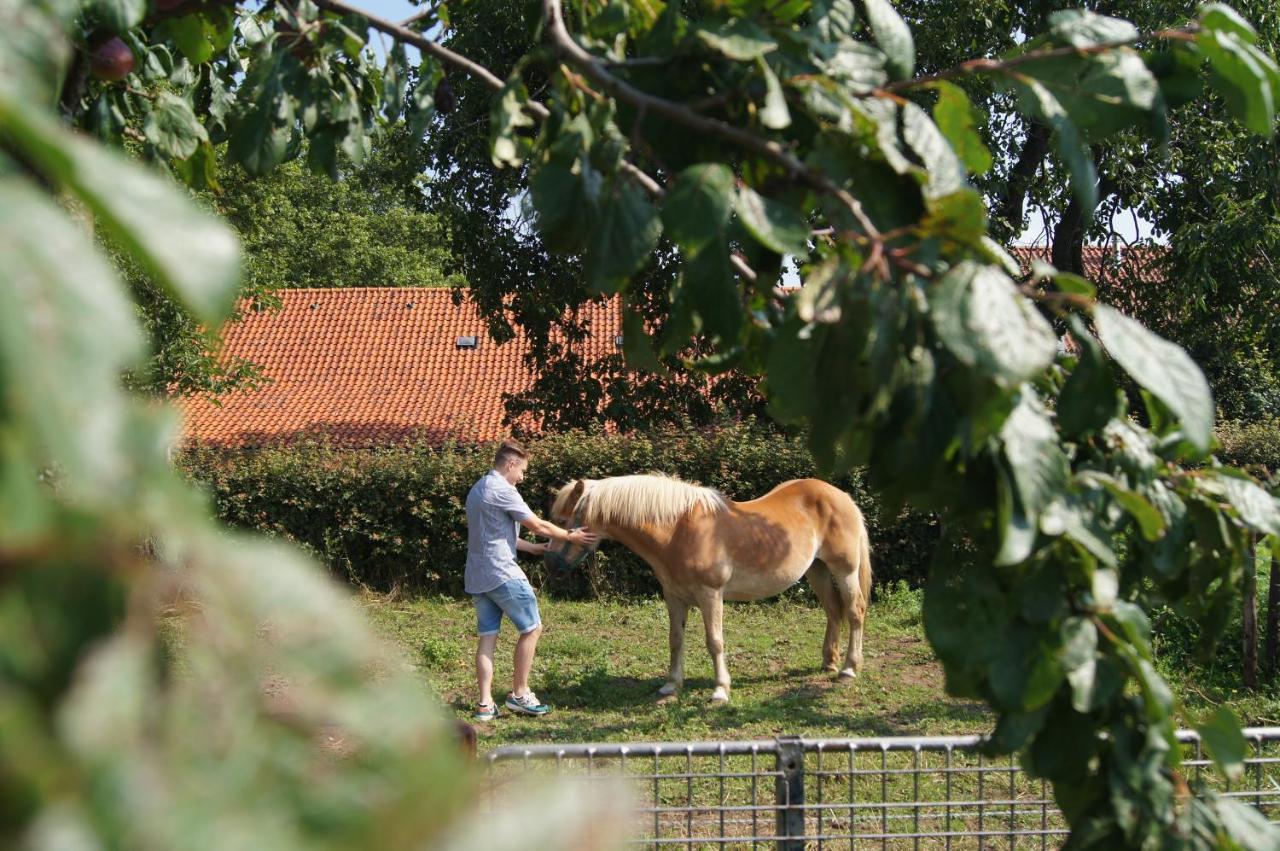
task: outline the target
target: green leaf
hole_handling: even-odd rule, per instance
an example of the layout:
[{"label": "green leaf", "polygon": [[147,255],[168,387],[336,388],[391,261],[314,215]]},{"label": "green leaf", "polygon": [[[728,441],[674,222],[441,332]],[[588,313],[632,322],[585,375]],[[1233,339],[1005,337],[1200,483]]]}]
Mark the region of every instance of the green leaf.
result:
[{"label": "green leaf", "polygon": [[766,94],[763,107],[759,112],[761,123],[767,128],[777,130],[787,128],[791,123],[791,118],[785,95],[781,85],[776,75],[762,56],[757,59],[757,64],[765,81],[766,87]]},{"label": "green leaf", "polygon": [[1065,436],[1074,439],[1102,430],[1116,415],[1122,403],[1109,366],[1098,342],[1077,317],[1073,316],[1071,326],[1073,336],[1080,348],[1076,364],[1063,386],[1057,407],[1058,422]]},{"label": "green leaf", "polygon": [[694,30],[695,37],[705,45],[730,59],[738,61],[751,61],[777,49],[777,43],[767,32],[748,18],[736,18],[729,22],[717,22],[700,25]]},{"label": "green leaf", "polygon": [[569,160],[559,157],[550,160],[535,171],[529,181],[530,193],[536,212],[535,224],[548,247],[555,251],[572,252],[580,251],[591,231],[604,178],[592,167],[589,157],[582,155]]},{"label": "green leaf", "polygon": [[1224,30],[1202,32],[1197,38],[1197,45],[1209,61],[1215,88],[1222,94],[1233,114],[1242,120],[1250,130],[1270,138],[1275,130],[1277,100],[1280,96],[1280,70],[1273,59],[1260,49],[1244,40],[1235,32]]},{"label": "green leaf", "polygon": [[1018,623],[1011,632],[1003,637],[988,670],[992,690],[999,704],[1014,711],[1031,711],[1046,705],[1052,698],[1065,675],[1057,657],[1040,644],[1033,628]]},{"label": "green leaf", "polygon": [[1280,846],[1280,828],[1267,819],[1258,808],[1239,800],[1218,796],[1213,799],[1213,805],[1225,830],[1242,851],[1276,851]]},{"label": "green leaf", "polygon": [[993,161],[991,153],[982,141],[980,129],[986,118],[969,100],[963,89],[947,81],[939,81],[930,85],[940,94],[933,110],[934,121],[968,171],[977,175],[985,174],[991,168]]},{"label": "green leaf", "polygon": [[958,192],[966,187],[964,167],[946,138],[923,109],[913,103],[908,102],[902,107],[903,138],[924,164],[927,172],[925,187],[925,198],[934,198]]},{"label": "green leaf", "polygon": [[1225,474],[1219,469],[1208,470],[1198,483],[1202,489],[1221,497],[1231,504],[1242,521],[1252,529],[1263,534],[1280,535],[1280,503],[1265,489],[1250,479],[1240,476]]},{"label": "green leaf", "polygon": [[1096,13],[1085,9],[1067,9],[1052,13],[1048,19],[1050,32],[1058,43],[1083,48],[1104,44],[1134,41],[1139,35],[1138,29],[1129,21]]},{"label": "green leaf", "polygon": [[393,122],[397,120],[404,108],[404,98],[408,80],[408,64],[404,44],[398,40],[388,54],[383,71],[383,113],[388,121]]},{"label": "green leaf", "polygon": [[85,203],[114,240],[206,324],[217,325],[231,307],[239,281],[239,250],[233,231],[211,215],[192,205],[184,193],[161,179],[146,168],[95,143],[66,132],[43,116],[21,110],[10,112],[0,94],[0,120],[19,141],[26,156],[47,176],[68,189]]},{"label": "green leaf", "polygon": [[810,230],[808,223],[800,213],[791,207],[763,196],[744,184],[738,188],[735,207],[742,223],[747,230],[761,245],[779,254],[805,255],[809,252],[807,242]]},{"label": "green leaf", "polygon": [[1253,26],[1233,8],[1227,5],[1219,3],[1207,3],[1200,6],[1199,24],[1202,30],[1209,31],[1231,33],[1247,44],[1257,44],[1257,33]]},{"label": "green leaf", "polygon": [[516,131],[521,128],[534,126],[535,120],[524,112],[524,107],[529,99],[528,92],[518,75],[509,79],[492,103],[490,116],[491,134],[491,153],[493,164],[501,168],[508,166],[517,167],[522,164],[529,145],[528,140],[518,135]]},{"label": "green leaf", "polygon": [[721,239],[712,242],[695,252],[686,255],[682,272],[682,286],[688,293],[693,305],[702,319],[705,331],[726,341],[736,340],[742,324],[741,296],[729,259],[729,247],[727,240]]},{"label": "green leaf", "polygon": [[776,333],[776,337],[769,349],[766,365],[769,407],[771,414],[782,422],[798,422],[810,416],[819,396],[814,365],[818,350],[817,333],[801,333],[807,323],[794,318],[782,325]]},{"label": "green leaf", "polygon": [[1242,732],[1239,720],[1229,708],[1220,706],[1204,721],[1195,726],[1208,753],[1227,778],[1233,782],[1239,780],[1244,770],[1244,760],[1248,751],[1248,745]]},{"label": "green leaf", "polygon": [[1097,657],[1098,641],[1097,630],[1092,620],[1084,617],[1073,616],[1065,619],[1060,629],[1061,643],[1060,660],[1072,692],[1072,705],[1075,710],[1083,713],[1093,710],[1097,694]]},{"label": "green leaf", "polygon": [[622,311],[623,327],[623,350],[626,363],[629,368],[641,370],[667,376],[669,372],[655,354],[651,344],[651,337],[644,325],[643,319],[631,305]]},{"label": "green leaf", "polygon": [[1069,470],[1068,461],[1060,446],[1057,435],[1045,407],[1029,386],[1024,386],[1017,404],[1001,428],[999,437],[1022,508],[1034,519],[1061,493],[1066,482]]},{"label": "green leaf", "polygon": [[141,23],[147,11],[147,0],[91,0],[87,10],[91,17],[103,28],[114,34],[122,34]]},{"label": "green leaf", "polygon": [[1007,275],[993,267],[965,261],[949,271],[929,292],[932,323],[942,342],[963,364],[980,368],[1002,387],[1012,388],[1037,375],[1051,363],[1056,351],[1056,337],[1048,323],[1016,289]]},{"label": "green leaf", "polygon": [[832,324],[841,320],[843,291],[848,282],[849,270],[837,256],[831,256],[809,270],[805,276],[799,293],[792,296],[796,309],[796,315],[806,323]]},{"label": "green leaf", "polygon": [[100,257],[85,232],[39,190],[22,179],[0,178],[0,256],[5,257],[0,299],[0,404],[9,423],[28,424],[44,458],[32,458],[36,449],[11,427],[0,429],[4,449],[21,455],[26,442],[26,475],[33,483],[32,464],[56,460],[67,476],[59,491],[98,500],[115,500],[121,470],[117,448],[127,425],[117,382],[120,370],[144,354],[144,343],[123,290],[110,266]]},{"label": "green leaf", "polygon": [[198,65],[209,61],[215,53],[215,46],[211,38],[211,28],[200,15],[194,14],[171,19],[164,22],[163,31],[171,38],[178,49],[192,64]]},{"label": "green leaf", "polygon": [[1038,116],[1053,129],[1055,142],[1059,152],[1070,173],[1072,187],[1086,214],[1091,213],[1097,205],[1097,175],[1091,154],[1085,146],[1073,121],[1056,97],[1041,82],[1026,76],[1015,86],[1024,111]]},{"label": "green leaf", "polygon": [[894,80],[908,80],[914,75],[915,50],[913,38],[909,27],[888,0],[864,0],[865,10],[876,41],[886,56],[886,67]]},{"label": "green leaf", "polygon": [[173,167],[187,186],[200,191],[220,192],[221,188],[217,180],[217,155],[208,141],[203,141],[188,159],[174,162]]},{"label": "green leaf", "polygon": [[153,107],[144,124],[144,133],[148,141],[169,158],[185,159],[193,154],[201,143],[209,141],[207,132],[197,119],[190,105],[186,100],[171,93],[162,91],[156,97]]},{"label": "green leaf", "polygon": [[681,246],[695,252],[724,234],[731,219],[734,199],[734,175],[726,165],[718,164],[695,164],[681,172],[666,195],[662,211],[662,220],[668,236]]},{"label": "green leaf", "polygon": [[281,71],[284,54],[280,54],[263,71],[256,98],[232,129],[228,153],[234,161],[240,163],[250,175],[259,176],[267,173],[285,160],[295,121],[293,98],[285,91]]},{"label": "green leaf", "polygon": [[1165,531],[1166,525],[1164,517],[1156,507],[1140,493],[1131,489],[1114,477],[1095,471],[1083,471],[1077,476],[1078,481],[1089,486],[1105,489],[1127,513],[1135,519],[1144,538],[1149,541],[1154,541],[1160,538]]},{"label": "green leaf", "polygon": [[929,198],[927,202],[927,213],[920,223],[921,234],[936,236],[969,244],[980,244],[988,224],[986,205],[980,193],[971,188],[964,188],[949,194]]},{"label": "green leaf", "polygon": [[1187,437],[1200,451],[1207,451],[1211,440],[1214,412],[1209,386],[1200,369],[1181,347],[1169,342],[1107,305],[1098,305],[1095,312],[1095,323],[1100,339],[1111,355],[1140,386],[1148,390],[1178,416]]},{"label": "green leaf", "polygon": [[810,17],[818,34],[824,41],[835,42],[853,35],[857,21],[857,15],[853,0],[813,0]]},{"label": "green leaf", "polygon": [[598,291],[615,292],[626,279],[640,269],[649,258],[661,234],[661,224],[658,213],[640,189],[628,180],[621,178],[615,180],[611,195],[602,197],[599,217],[588,240],[584,261],[584,266],[587,282]]}]

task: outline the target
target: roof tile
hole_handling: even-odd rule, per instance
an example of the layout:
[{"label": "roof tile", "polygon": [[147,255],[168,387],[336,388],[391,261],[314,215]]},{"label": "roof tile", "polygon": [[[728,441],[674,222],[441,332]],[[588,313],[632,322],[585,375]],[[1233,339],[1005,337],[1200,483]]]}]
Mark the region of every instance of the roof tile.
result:
[{"label": "roof tile", "polygon": [[[526,390],[533,377],[522,361],[529,344],[517,326],[514,339],[499,345],[488,335],[486,323],[466,294],[456,307],[449,289],[409,288],[282,289],[279,311],[246,311],[242,320],[225,327],[223,357],[245,358],[259,366],[268,383],[258,391],[232,391],[217,398],[191,397],[178,401],[184,416],[183,442],[217,446],[254,446],[317,438],[355,445],[411,441],[488,441],[505,437],[503,394]],[[580,344],[588,363],[615,351],[613,339],[622,329],[616,299],[583,307],[592,333]],[[479,336],[477,349],[457,348],[456,337]]]}]

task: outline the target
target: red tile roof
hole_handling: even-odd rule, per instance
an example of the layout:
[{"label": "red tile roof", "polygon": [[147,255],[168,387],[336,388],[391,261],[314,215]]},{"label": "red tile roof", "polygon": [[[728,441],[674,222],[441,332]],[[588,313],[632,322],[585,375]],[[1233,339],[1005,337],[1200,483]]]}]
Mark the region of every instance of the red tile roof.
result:
[{"label": "red tile roof", "polygon": [[[185,417],[183,442],[219,446],[253,446],[320,437],[344,444],[381,444],[409,441],[488,442],[505,436],[503,394],[527,389],[533,377],[522,361],[528,345],[518,327],[514,339],[498,346],[464,290],[462,304],[455,306],[449,289],[413,288],[288,289],[278,292],[284,304],[278,311],[250,312],[224,330],[224,356],[244,358],[258,365],[269,382],[259,390],[230,392],[215,400],[198,396],[179,401]],[[588,362],[616,351],[614,340],[622,331],[616,302],[586,304],[582,309],[590,323],[591,335],[581,344]],[[457,337],[478,337],[476,349],[458,348]]]}]

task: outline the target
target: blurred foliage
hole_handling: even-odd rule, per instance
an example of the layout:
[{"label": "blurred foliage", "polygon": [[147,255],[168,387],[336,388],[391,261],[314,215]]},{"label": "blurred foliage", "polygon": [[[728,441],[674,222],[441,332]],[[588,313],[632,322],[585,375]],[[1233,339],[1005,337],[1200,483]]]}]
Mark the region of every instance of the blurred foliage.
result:
[{"label": "blurred foliage", "polygon": [[[475,817],[477,778],[447,721],[399,656],[375,638],[347,596],[294,550],[225,531],[212,522],[205,503],[172,468],[167,455],[178,434],[174,412],[126,393],[121,374],[139,368],[147,350],[128,287],[114,272],[103,243],[137,266],[196,322],[211,328],[227,316],[238,290],[239,248],[233,233],[156,170],[64,126],[56,112],[59,81],[76,79],[76,64],[115,56],[105,73],[118,77],[119,50],[104,51],[101,30],[133,31],[151,11],[145,2],[0,0],[0,342],[0,848],[512,848],[556,836],[601,848],[616,822],[589,802],[551,790],[516,804],[518,830]],[[147,131],[185,150],[180,102],[157,94]],[[161,614],[185,637],[179,649],[156,634]]]}]

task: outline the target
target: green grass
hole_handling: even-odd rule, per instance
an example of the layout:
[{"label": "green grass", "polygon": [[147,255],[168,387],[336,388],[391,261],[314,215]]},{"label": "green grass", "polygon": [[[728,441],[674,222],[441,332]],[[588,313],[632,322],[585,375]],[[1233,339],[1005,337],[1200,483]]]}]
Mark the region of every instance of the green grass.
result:
[{"label": "green grass", "polygon": [[[882,590],[867,617],[864,671],[851,683],[840,683],[818,669],[825,618],[815,604],[792,600],[726,605],[725,638],[733,689],[729,706],[711,706],[712,671],[697,610],[691,611],[687,634],[685,689],[675,700],[659,704],[656,693],[667,671],[667,614],[661,600],[576,602],[541,598],[545,629],[530,685],[554,710],[549,716],[532,720],[506,713],[480,730],[482,750],[513,743],[624,741],[742,740],[787,735],[839,737],[976,733],[990,731],[993,717],[981,703],[947,697],[942,670],[924,637],[920,616],[920,593],[902,587]],[[427,686],[460,718],[468,718],[474,703],[474,614],[470,601],[438,598],[389,601],[369,593],[356,598],[378,630],[401,648]],[[1239,685],[1239,671],[1189,665],[1176,653],[1159,665],[1179,696],[1178,726],[1190,727],[1220,704],[1232,708],[1246,725],[1280,724],[1280,691],[1273,686],[1249,693]],[[500,702],[509,689],[514,630],[505,620],[498,647],[494,692]]]},{"label": "green grass", "polygon": [[[726,605],[725,642],[733,688],[729,706],[711,706],[712,672],[699,614],[691,611],[687,634],[685,688],[675,700],[659,704],[656,693],[667,672],[667,613],[661,600],[618,602],[570,602],[543,598],[540,602],[545,627],[530,685],[554,710],[549,716],[531,719],[505,714],[481,730],[482,749],[520,742],[649,741],[770,738],[782,734],[821,737],[968,733],[988,730],[991,716],[982,705],[945,696],[942,672],[922,634],[919,593],[901,589],[880,596],[867,617],[863,671],[852,683],[841,683],[819,670],[825,617],[815,605],[792,601]],[[378,630],[401,647],[427,685],[462,718],[468,717],[474,702],[474,614],[470,601],[435,598],[390,602],[367,594],[357,598]],[[495,695],[500,701],[509,688],[514,630],[505,621],[496,659]]]}]

